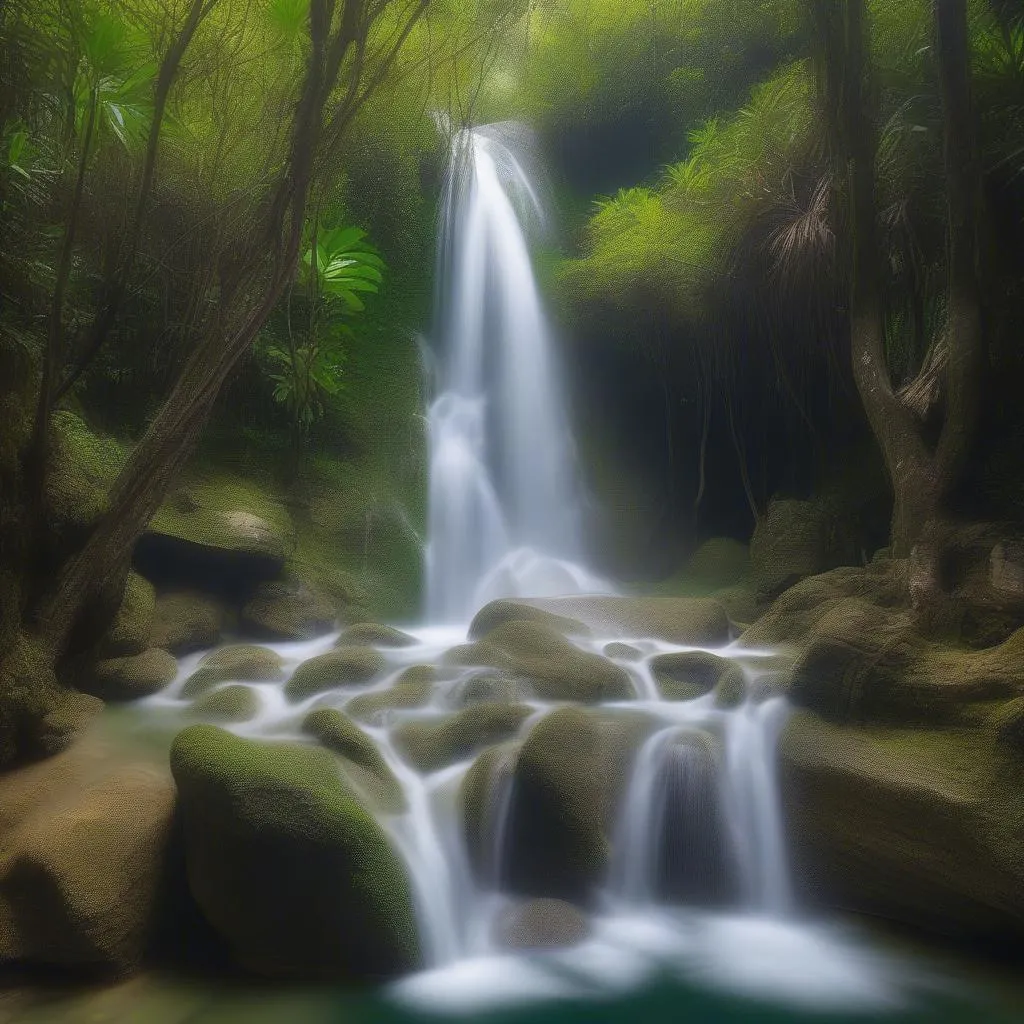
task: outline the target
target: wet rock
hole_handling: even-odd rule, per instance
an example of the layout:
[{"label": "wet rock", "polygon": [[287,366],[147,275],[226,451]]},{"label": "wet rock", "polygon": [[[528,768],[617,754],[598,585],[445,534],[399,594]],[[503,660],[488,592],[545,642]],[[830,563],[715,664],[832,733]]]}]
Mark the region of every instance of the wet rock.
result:
[{"label": "wet rock", "polygon": [[359,623],[344,629],[337,642],[337,646],[370,646],[384,648],[402,648],[416,645],[418,641],[412,636],[391,626],[374,623]]},{"label": "wet rock", "polygon": [[240,723],[250,721],[259,714],[261,703],[260,697],[252,687],[236,684],[232,684],[215,690],[202,697],[193,704],[191,709],[192,713],[206,720],[228,723]]},{"label": "wet rock", "polygon": [[723,607],[716,600],[705,598],[656,597],[618,597],[587,596],[529,600],[522,602],[551,613],[583,622],[598,636],[614,639],[633,640],[643,638],[690,646],[711,647],[724,645],[730,638],[729,620]]},{"label": "wet rock", "polygon": [[740,666],[732,664],[719,679],[714,689],[714,700],[716,707],[724,709],[733,709],[740,706],[746,701],[748,694],[748,688],[746,676]]},{"label": "wet rock", "polygon": [[267,581],[259,585],[254,594],[244,607],[241,616],[241,626],[249,635],[268,640],[308,640],[329,632],[335,627],[337,612],[332,602],[313,585],[298,579]]},{"label": "wet rock", "polygon": [[505,879],[501,869],[507,851],[503,848],[499,851],[499,839],[505,835],[504,825],[507,808],[506,797],[510,792],[519,743],[506,743],[489,747],[478,756],[465,775],[459,791],[459,803],[468,854],[476,875],[495,887],[503,888]]},{"label": "wet rock", "polygon": [[[524,895],[575,900],[584,900],[607,875],[611,835],[616,823],[634,754],[654,725],[650,717],[641,713],[600,711],[578,708],[563,708],[546,715],[527,735],[515,760],[506,840],[505,869],[510,890]],[[489,846],[495,841],[485,822],[467,820],[467,836]],[[474,857],[478,864],[487,859],[480,849]]]},{"label": "wet rock", "polygon": [[728,660],[706,652],[692,651],[659,655],[650,661],[651,670],[665,699],[680,701],[692,700],[711,692],[733,665]]},{"label": "wet rock", "polygon": [[386,660],[378,651],[367,647],[342,647],[310,659],[299,665],[284,688],[289,700],[297,701],[332,688],[367,684],[386,669]]},{"label": "wet rock", "polygon": [[167,879],[168,852],[176,794],[169,774],[152,766],[109,758],[93,739],[83,739],[58,756],[0,776],[0,829],[4,837],[0,860],[0,960],[25,964],[69,967],[105,975],[126,973],[138,967],[158,932]]},{"label": "wet rock", "polygon": [[99,661],[92,670],[91,678],[84,687],[95,696],[108,701],[127,701],[151,695],[157,692],[173,681],[177,673],[177,661],[165,651],[154,648],[137,655]]},{"label": "wet rock", "polygon": [[1020,940],[1024,935],[1024,833],[1020,828],[1017,756],[999,750],[987,730],[864,728],[832,726],[809,712],[794,715],[784,732],[781,747],[781,784],[796,877],[802,880],[808,897],[822,904],[879,916],[925,931],[962,940]]},{"label": "wet rock", "polygon": [[578,945],[589,937],[591,929],[588,919],[577,907],[565,901],[552,899],[536,899],[510,906],[502,915],[497,923],[495,941],[500,947],[510,950],[543,950],[564,948]]},{"label": "wet rock", "polygon": [[482,703],[514,703],[532,696],[532,686],[527,682],[496,670],[481,670],[470,673],[452,684],[447,696],[447,703],[454,707],[465,707]]},{"label": "wet rock", "polygon": [[317,740],[320,744],[346,760],[346,772],[354,783],[380,806],[392,812],[404,810],[405,798],[400,784],[388,766],[375,741],[345,715],[335,709],[326,708],[314,710],[303,720],[302,731]]},{"label": "wet rock", "polygon": [[155,602],[152,629],[148,640],[152,646],[164,649],[177,656],[215,646],[221,642],[229,617],[227,610],[216,598],[193,591],[178,591],[160,595]]},{"label": "wet rock", "polygon": [[606,645],[603,650],[605,657],[616,659],[631,661],[638,661],[642,660],[644,656],[642,651],[631,645],[620,642],[613,642]]},{"label": "wet rock", "polygon": [[519,704],[481,703],[470,706],[458,714],[434,720],[410,722],[397,728],[393,734],[395,744],[409,762],[422,772],[431,772],[466,759],[482,747],[499,743],[516,735],[523,723],[533,712],[529,706]]},{"label": "wet rock", "polygon": [[854,565],[858,560],[854,539],[846,533],[845,525],[830,503],[776,499],[770,503],[767,513],[758,521],[750,546],[752,576],[758,601],[771,600],[800,580],[843,565]]},{"label": "wet rock", "polygon": [[189,883],[206,919],[227,942],[237,963],[256,973],[269,976],[341,981],[380,979],[408,972],[419,965],[420,957],[413,900],[404,866],[378,823],[346,788],[332,753],[301,745],[259,743],[239,738],[214,727],[202,725],[188,728],[174,739],[170,762],[180,793]]},{"label": "wet rock", "polygon": [[155,608],[155,592],[151,584],[137,573],[129,572],[126,580],[122,601],[110,629],[102,643],[102,653],[108,657],[118,657],[139,654],[151,646],[150,640]]},{"label": "wet rock", "polygon": [[406,680],[403,675],[395,684],[387,689],[359,695],[351,699],[345,706],[346,713],[354,718],[372,725],[383,725],[391,712],[422,707],[429,701],[434,684],[426,679],[414,677]]},{"label": "wet rock", "polygon": [[445,661],[455,664],[492,667],[529,682],[536,696],[545,700],[564,700],[588,703],[627,699],[635,696],[633,685],[622,668],[597,655],[582,651],[558,633],[539,623],[512,621],[497,628],[480,641],[448,651]]},{"label": "wet rock", "polygon": [[510,622],[533,622],[544,626],[566,637],[586,637],[591,635],[591,630],[580,621],[545,610],[527,601],[507,599],[501,599],[490,602],[479,611],[471,623],[468,635],[470,639],[479,640],[499,627]]},{"label": "wet rock", "polygon": [[184,696],[193,697],[205,692],[218,683],[230,681],[235,682],[253,682],[278,681],[284,678],[283,660],[277,653],[267,648],[253,645],[231,645],[212,652],[201,659],[195,672],[187,679],[182,691]]}]

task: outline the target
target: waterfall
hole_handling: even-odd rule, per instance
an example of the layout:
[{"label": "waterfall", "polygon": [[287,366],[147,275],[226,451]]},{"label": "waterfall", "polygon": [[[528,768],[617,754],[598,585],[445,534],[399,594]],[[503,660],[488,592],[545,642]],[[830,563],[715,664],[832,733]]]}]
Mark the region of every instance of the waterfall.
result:
[{"label": "waterfall", "polygon": [[500,596],[539,596],[607,590],[607,586],[578,565],[582,521],[572,442],[552,338],[532,266],[526,226],[545,223],[543,206],[518,154],[524,133],[514,125],[493,125],[457,133],[453,140],[442,210],[438,265],[438,394],[429,411],[430,466],[427,571],[427,619],[432,622],[464,622],[485,601]]}]

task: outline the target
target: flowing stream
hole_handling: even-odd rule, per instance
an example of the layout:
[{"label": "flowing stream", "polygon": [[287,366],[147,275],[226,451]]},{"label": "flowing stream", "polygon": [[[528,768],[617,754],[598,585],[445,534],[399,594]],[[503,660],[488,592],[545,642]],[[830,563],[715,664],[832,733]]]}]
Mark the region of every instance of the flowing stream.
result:
[{"label": "flowing stream", "polygon": [[[292,704],[280,683],[253,683],[262,708],[254,720],[230,728],[253,737],[300,738],[302,721],[313,707],[344,709],[373,737],[404,794],[404,809],[378,813],[408,865],[416,894],[427,969],[392,988],[394,999],[452,1014],[510,1001],[619,994],[666,974],[734,992],[827,1008],[896,1006],[905,993],[895,967],[835,925],[803,919],[794,900],[775,774],[776,742],[787,712],[784,701],[759,683],[766,674],[766,652],[719,649],[742,674],[741,699],[726,708],[711,693],[688,700],[665,700],[652,670],[653,658],[688,649],[592,622],[590,636],[571,638],[578,648],[616,663],[632,683],[634,698],[606,702],[589,712],[640,724],[607,830],[610,848],[606,875],[584,901],[585,933],[563,948],[511,948],[507,936],[508,917],[525,904],[519,858],[531,853],[519,823],[515,768],[524,741],[559,701],[542,700],[526,685],[455,663],[446,653],[466,641],[470,618],[489,598],[606,592],[610,588],[583,566],[581,501],[558,369],[530,258],[527,228],[543,223],[543,209],[518,150],[522,132],[501,125],[460,133],[454,137],[439,249],[437,396],[430,408],[430,505],[427,626],[413,626],[409,645],[381,648],[388,666],[370,685],[340,687]],[[463,790],[467,775],[486,743],[460,752],[454,763],[416,768],[402,737],[411,723],[438,723],[481,702],[514,701],[528,708],[518,727],[502,738],[489,770],[487,807],[472,853]],[[367,701],[393,692],[411,668],[437,665],[429,694],[422,702]],[[287,675],[306,659],[333,649],[337,633],[308,642],[270,645],[284,657]],[[182,659],[178,680],[149,704],[185,709],[182,687],[201,655]]]}]

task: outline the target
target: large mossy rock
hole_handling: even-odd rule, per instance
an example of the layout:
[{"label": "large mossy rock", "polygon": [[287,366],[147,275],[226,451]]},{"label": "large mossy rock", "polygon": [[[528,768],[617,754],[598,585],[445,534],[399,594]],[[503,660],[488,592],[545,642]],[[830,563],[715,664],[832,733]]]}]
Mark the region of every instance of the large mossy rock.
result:
[{"label": "large mossy rock", "polygon": [[793,716],[783,735],[781,747],[781,785],[793,858],[808,895],[819,903],[879,916],[926,931],[962,940],[1021,941],[1024,937],[1024,811],[1019,796],[1020,756],[1001,749],[987,730],[926,730],[842,727],[828,724],[808,711]]},{"label": "large mossy rock", "polygon": [[386,669],[386,660],[380,652],[368,647],[342,647],[309,659],[298,666],[285,686],[285,693],[291,701],[300,701],[314,695],[334,688],[368,684]]},{"label": "large mossy rock", "polygon": [[82,689],[106,701],[126,701],[136,699],[154,694],[173,681],[177,673],[177,661],[164,650],[153,648],[140,654],[104,660],[96,663]]},{"label": "large mossy rock", "polygon": [[159,596],[155,602],[152,627],[149,638],[150,645],[164,649],[177,656],[216,646],[221,642],[230,618],[227,608],[214,597],[195,591],[174,591]]},{"label": "large mossy rock", "polygon": [[857,551],[843,521],[831,503],[793,500],[773,500],[755,528],[750,547],[752,577],[758,600],[763,602],[771,600],[800,580],[843,565],[854,565],[857,560]]},{"label": "large mossy rock", "polygon": [[[408,671],[396,681],[395,685],[386,689],[358,695],[348,702],[345,708],[347,714],[368,724],[382,725],[391,712],[422,707],[429,701],[433,687],[433,676],[418,674],[410,676]],[[426,665],[417,668],[428,668]]]},{"label": "large mossy rock", "polygon": [[651,660],[650,667],[664,699],[676,701],[692,700],[710,693],[734,666],[729,660],[706,652],[698,651],[687,651],[659,655]]},{"label": "large mossy rock", "polygon": [[36,966],[53,965],[105,975],[127,973],[140,965],[160,929],[171,861],[168,854],[175,804],[175,789],[167,770],[109,755],[90,735],[56,757],[0,775],[0,960]]},{"label": "large mossy rock", "polygon": [[[609,862],[610,842],[634,754],[655,723],[642,713],[564,707],[549,714],[533,727],[515,755],[506,747],[493,747],[483,753],[468,773],[462,791],[465,828],[471,859],[478,871],[485,874],[491,864],[498,834],[504,831],[506,845],[503,854],[505,880],[512,891],[529,896],[584,901],[605,878]],[[498,813],[511,785],[511,801],[504,830]]]},{"label": "large mossy rock", "polygon": [[120,606],[109,630],[102,643],[101,652],[108,657],[118,657],[139,654],[151,646],[162,646],[150,642],[155,610],[155,592],[151,583],[137,573],[129,572]]},{"label": "large mossy rock", "polygon": [[635,696],[634,688],[626,671],[601,656],[582,651],[555,630],[538,622],[510,621],[490,632],[483,640],[452,649],[444,658],[451,664],[495,668],[529,683],[537,697],[547,700],[562,700],[589,703],[628,699]]},{"label": "large mossy rock", "polygon": [[483,747],[502,742],[515,736],[526,719],[534,712],[527,704],[479,703],[472,705],[455,715],[442,717],[438,719],[410,722],[397,728],[393,735],[394,742],[409,762],[422,772],[432,772],[466,759]]},{"label": "large mossy rock", "polygon": [[193,697],[206,692],[219,682],[270,682],[282,680],[284,676],[283,660],[276,652],[268,648],[254,645],[231,645],[214,651],[202,658],[196,669],[186,681],[182,691],[183,696]]},{"label": "large mossy rock", "polygon": [[304,718],[302,731],[344,759],[346,772],[350,780],[382,809],[392,812],[403,810],[405,806],[405,797],[400,785],[373,739],[344,714],[334,708],[322,708],[313,711]]},{"label": "large mossy rock", "polygon": [[180,489],[160,508],[135,548],[135,564],[145,576],[165,588],[196,587],[207,592],[236,596],[247,593],[260,582],[278,578],[296,544],[294,526],[284,505],[250,482],[236,478],[210,476]]},{"label": "large mossy rock", "polygon": [[333,603],[316,587],[304,581],[293,578],[262,583],[242,609],[240,626],[248,634],[265,640],[307,640],[331,631],[336,625],[337,611]]},{"label": "large mossy rock", "polygon": [[266,976],[332,980],[370,980],[394,976],[415,968],[421,960],[410,884],[404,866],[378,823],[345,786],[335,757],[326,751],[299,745],[261,743],[238,738],[213,726],[190,726],[175,738],[170,761],[178,787],[184,827],[187,869],[191,890],[207,919],[228,944],[236,961],[248,970]]},{"label": "large mossy rock", "polygon": [[192,706],[191,711],[194,715],[207,721],[230,723],[241,723],[251,721],[260,713],[261,701],[259,694],[252,687],[239,684],[231,684],[216,689],[197,700]]},{"label": "large mossy rock", "polygon": [[610,640],[652,639],[680,645],[707,647],[722,646],[730,641],[730,626],[728,616],[719,602],[709,598],[669,597],[585,596],[526,600],[520,602],[566,619],[582,622],[597,636]]},{"label": "large mossy rock", "polygon": [[566,637],[586,637],[591,635],[591,629],[577,620],[556,614],[538,607],[524,600],[500,599],[488,603],[476,614],[469,628],[468,636],[474,640],[481,639],[494,630],[510,622],[532,622],[541,624]]}]

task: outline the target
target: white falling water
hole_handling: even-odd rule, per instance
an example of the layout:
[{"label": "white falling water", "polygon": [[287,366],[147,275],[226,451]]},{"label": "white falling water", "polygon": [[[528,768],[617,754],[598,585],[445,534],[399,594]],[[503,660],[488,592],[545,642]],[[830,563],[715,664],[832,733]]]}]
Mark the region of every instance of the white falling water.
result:
[{"label": "white falling water", "polygon": [[544,223],[544,209],[516,151],[524,133],[513,125],[495,125],[455,134],[442,207],[442,230],[439,244],[438,391],[430,410],[429,546],[427,556],[427,619],[432,622],[465,622],[482,603],[499,596],[544,596],[606,590],[606,585],[579,566],[581,519],[572,444],[550,330],[535,279],[525,225]]}]

